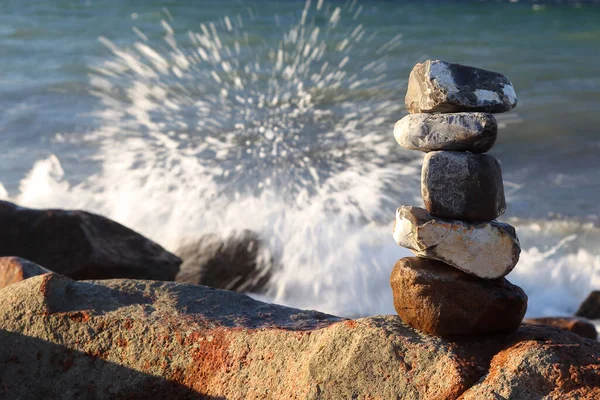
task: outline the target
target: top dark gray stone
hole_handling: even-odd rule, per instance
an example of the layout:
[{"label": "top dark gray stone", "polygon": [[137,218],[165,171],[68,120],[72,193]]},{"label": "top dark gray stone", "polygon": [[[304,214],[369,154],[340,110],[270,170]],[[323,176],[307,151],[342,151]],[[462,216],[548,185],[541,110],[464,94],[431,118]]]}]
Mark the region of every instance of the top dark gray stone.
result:
[{"label": "top dark gray stone", "polygon": [[508,111],[516,106],[517,98],[511,82],[502,74],[473,67],[436,60],[429,60],[415,66],[410,74],[405,103],[409,112],[417,113],[479,111],[493,113],[500,113]]}]

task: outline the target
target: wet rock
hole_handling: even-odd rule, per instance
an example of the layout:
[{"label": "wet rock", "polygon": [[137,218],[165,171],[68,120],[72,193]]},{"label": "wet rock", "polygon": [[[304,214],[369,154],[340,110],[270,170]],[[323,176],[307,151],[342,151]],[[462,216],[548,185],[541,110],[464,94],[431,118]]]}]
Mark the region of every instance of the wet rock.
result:
[{"label": "wet rock", "polygon": [[529,325],[553,327],[572,332],[580,336],[594,340],[597,340],[597,331],[594,325],[585,319],[572,317],[545,317],[543,318],[525,319],[522,323]]},{"label": "wet rock", "polygon": [[17,257],[0,257],[0,289],[12,284],[16,283],[34,276],[41,275],[47,273],[52,273],[49,270],[27,260]]},{"label": "wet rock", "polygon": [[18,256],[32,261],[58,273],[77,279],[91,279],[130,278],[164,280],[173,280],[178,271],[181,260],[154,242],[126,227],[99,215],[81,211],[72,211],[56,209],[40,210],[21,207],[5,201],[0,201],[0,224],[3,228],[0,232],[0,256]]},{"label": "wet rock", "polygon": [[418,256],[441,261],[465,272],[486,279],[493,279],[508,275],[519,261],[520,245],[514,228],[509,224],[493,221],[486,223],[473,224],[460,221],[446,220],[434,217],[424,209],[411,206],[402,206],[397,209],[393,234],[394,238],[399,245],[412,250]]},{"label": "wet rock", "polygon": [[465,273],[439,261],[414,257],[400,259],[393,269],[390,280],[394,299],[394,306],[401,319],[410,326],[423,332],[444,337],[455,335],[467,335],[500,332],[512,332],[517,330],[525,314],[527,307],[527,297],[522,289],[503,278],[491,280],[484,280]]},{"label": "wet rock", "polygon": [[431,214],[442,218],[455,219],[467,221],[491,221],[505,212],[506,207],[501,169],[497,160],[493,157],[488,155],[446,151],[437,151],[426,154],[422,168],[421,189],[425,207]]},{"label": "wet rock", "polygon": [[273,261],[265,251],[262,242],[257,234],[248,230],[234,234],[224,239],[212,234],[206,235],[181,247],[176,253],[183,261],[175,281],[202,285],[241,292],[265,293],[273,271]]},{"label": "wet rock", "polygon": [[575,315],[581,317],[589,319],[600,319],[600,291],[592,291],[580,306],[578,310]]},{"label": "wet rock", "polygon": [[461,397],[493,400],[499,392],[505,399],[536,398],[599,398],[600,344],[560,330],[524,325],[516,333],[460,337],[450,340],[420,333],[404,324],[396,315],[347,320],[312,311],[305,311],[259,302],[237,293],[188,284],[126,280],[78,282],[53,274],[28,279],[0,290],[0,397],[11,399],[73,398],[82,399],[212,398],[317,399],[373,398],[378,399],[454,399]]},{"label": "wet rock", "polygon": [[473,67],[436,60],[429,60],[415,66],[410,74],[405,102],[407,109],[412,113],[479,111],[494,113],[499,113],[509,111],[517,105],[517,99],[513,86],[507,78],[501,74]]},{"label": "wet rock", "polygon": [[481,113],[422,114],[409,114],[396,123],[394,130],[395,139],[403,148],[427,152],[441,150],[468,151],[478,153],[484,153],[492,148],[496,140],[498,129],[497,121],[492,114]]}]

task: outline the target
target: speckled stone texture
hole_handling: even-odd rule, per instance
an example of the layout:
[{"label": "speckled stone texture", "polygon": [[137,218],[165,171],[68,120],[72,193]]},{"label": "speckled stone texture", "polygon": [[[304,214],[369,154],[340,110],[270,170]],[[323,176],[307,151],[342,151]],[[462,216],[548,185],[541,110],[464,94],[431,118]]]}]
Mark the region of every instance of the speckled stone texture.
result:
[{"label": "speckled stone texture", "polygon": [[600,344],[567,332],[543,327],[521,327],[516,333],[446,339],[420,333],[401,322],[399,316],[381,316],[348,320],[312,311],[305,311],[263,303],[237,293],[188,284],[130,280],[79,282],[54,274],[33,277],[0,290],[0,399],[36,399],[330,399],[495,399],[498,392],[506,399],[536,398],[575,399],[599,398]]},{"label": "speckled stone texture", "polygon": [[28,260],[17,257],[0,257],[0,289],[12,284],[16,283],[34,276],[52,272]]},{"label": "speckled stone texture", "polygon": [[6,201],[0,201],[0,226],[4,227],[0,232],[0,256],[18,256],[36,263],[48,269],[75,279],[100,279],[123,278],[174,280],[182,261],[154,242],[128,228],[102,216],[82,211],[54,209],[39,210],[22,207]]},{"label": "speckled stone texture", "polygon": [[508,111],[515,107],[517,103],[517,98],[513,87],[509,80],[501,74],[473,67],[436,60],[428,60],[423,63],[417,64],[410,73],[405,103],[410,113],[418,113],[480,111],[494,113],[500,113]]},{"label": "speckled stone texture", "polygon": [[521,248],[514,227],[508,224],[495,221],[475,224],[454,220],[447,220],[434,217],[424,209],[411,206],[402,206],[397,209],[393,232],[394,239],[400,246],[410,249],[418,256],[442,261],[472,275],[486,279],[495,279],[506,275],[512,271],[519,259]]},{"label": "speckled stone texture", "polygon": [[466,113],[432,114],[419,113],[421,114],[409,114],[396,123],[394,130],[395,139],[401,146],[407,149],[427,152],[439,150],[468,151],[478,153],[484,153],[492,148],[496,140],[498,129],[497,121],[492,114],[484,113]]},{"label": "speckled stone texture", "polygon": [[426,154],[422,168],[421,181],[421,192],[425,207],[432,215],[443,218],[475,222],[493,220],[505,212],[506,207],[501,169],[500,165],[494,157],[482,154],[447,151],[434,151]]},{"label": "speckled stone texture", "polygon": [[513,332],[518,329],[527,309],[527,296],[522,289],[503,278],[492,280],[479,279],[436,260],[414,257],[400,259],[393,269],[390,280],[394,299],[394,306],[398,314],[405,323],[423,332],[439,336],[468,335],[501,332]]}]

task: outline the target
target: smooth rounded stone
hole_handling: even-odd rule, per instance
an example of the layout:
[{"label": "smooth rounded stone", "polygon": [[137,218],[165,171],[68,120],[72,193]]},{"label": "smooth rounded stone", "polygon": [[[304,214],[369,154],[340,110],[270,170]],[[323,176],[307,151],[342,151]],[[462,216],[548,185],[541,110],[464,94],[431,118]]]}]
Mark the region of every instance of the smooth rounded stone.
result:
[{"label": "smooth rounded stone", "polygon": [[438,261],[415,257],[399,259],[393,269],[390,280],[393,294],[395,310],[403,321],[410,326],[422,332],[444,337],[456,335],[465,335],[502,332],[513,332],[518,329],[527,309],[527,296],[522,289],[503,278],[492,280],[479,279]]},{"label": "smooth rounded stone", "polygon": [[521,248],[515,230],[511,225],[495,221],[485,223],[473,224],[460,221],[450,221],[434,217],[424,209],[411,206],[402,206],[397,209],[393,235],[394,239],[400,246],[410,249],[418,256],[441,261],[450,265],[466,273],[485,279],[494,279],[505,276],[513,270],[519,259]]},{"label": "smooth rounded stone", "polygon": [[478,68],[436,60],[428,60],[415,66],[409,76],[408,88],[405,100],[405,104],[409,112],[414,113],[477,111],[500,113],[508,111],[515,107],[517,103],[517,97],[511,82],[502,74]]},{"label": "smooth rounded stone", "polygon": [[0,289],[10,285],[38,275],[40,275],[53,272],[32,262],[18,257],[0,257]]},{"label": "smooth rounded stone", "polygon": [[487,155],[461,152],[443,151],[437,151],[426,154],[422,168],[421,185],[421,191],[425,206],[428,211],[437,217],[475,222],[476,221],[490,221],[505,213],[506,207],[501,168],[498,162],[494,157]]},{"label": "smooth rounded stone", "polygon": [[424,113],[407,115],[396,123],[394,129],[394,135],[397,142],[404,148],[426,152],[441,150],[468,151],[478,153],[484,153],[491,149],[496,141],[498,127],[495,117],[490,113],[471,113],[428,114]]},{"label": "smooth rounded stone", "polygon": [[571,332],[583,337],[594,340],[597,340],[598,335],[595,326],[586,319],[574,317],[545,317],[541,318],[525,319],[522,323],[526,325],[543,326],[547,326]]}]

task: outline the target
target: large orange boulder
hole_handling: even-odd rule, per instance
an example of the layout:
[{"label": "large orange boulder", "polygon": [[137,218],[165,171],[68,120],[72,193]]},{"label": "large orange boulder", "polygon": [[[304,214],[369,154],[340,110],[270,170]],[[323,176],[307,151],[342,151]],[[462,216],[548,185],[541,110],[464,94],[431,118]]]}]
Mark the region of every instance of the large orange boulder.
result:
[{"label": "large orange boulder", "polygon": [[600,394],[600,344],[562,330],[532,326],[520,328],[516,333],[466,337],[453,341],[423,334],[407,326],[396,316],[381,316],[352,320],[260,302],[238,293],[188,284],[134,280],[74,281],[56,274],[45,274],[0,289],[0,398],[15,399],[67,398],[88,399],[347,399],[486,399],[490,398],[527,399],[547,397],[561,399],[592,398]]}]

